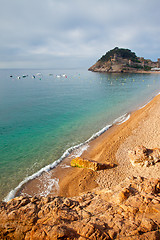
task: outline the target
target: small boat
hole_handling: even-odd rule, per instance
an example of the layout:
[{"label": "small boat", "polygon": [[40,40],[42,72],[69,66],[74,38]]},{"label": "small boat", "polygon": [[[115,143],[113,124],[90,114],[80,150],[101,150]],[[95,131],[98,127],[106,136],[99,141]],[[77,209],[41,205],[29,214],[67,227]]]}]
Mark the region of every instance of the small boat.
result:
[{"label": "small boat", "polygon": [[42,76],[42,73],[37,73],[36,75],[38,76]]},{"label": "small boat", "polygon": [[62,78],[63,77],[67,78],[67,75],[66,74],[62,74]]},{"label": "small boat", "polygon": [[62,76],[60,75],[56,75],[57,78],[60,78]]},{"label": "small boat", "polygon": [[29,76],[28,75],[24,75],[21,77],[25,78]]}]

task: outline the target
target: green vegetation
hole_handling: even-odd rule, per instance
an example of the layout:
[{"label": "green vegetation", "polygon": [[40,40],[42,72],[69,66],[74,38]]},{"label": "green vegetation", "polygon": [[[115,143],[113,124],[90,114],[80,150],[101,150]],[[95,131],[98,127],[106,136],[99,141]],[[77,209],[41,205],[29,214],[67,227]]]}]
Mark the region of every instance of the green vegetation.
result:
[{"label": "green vegetation", "polygon": [[150,71],[151,69],[151,67],[149,66],[144,66],[144,70],[146,71]]},{"label": "green vegetation", "polygon": [[141,57],[141,58],[136,56],[136,54],[129,49],[127,49],[115,47],[115,48],[109,51],[99,59],[95,65],[96,66],[92,66],[91,70],[95,68],[97,72],[98,71],[115,72],[117,71],[120,72],[126,71],[125,72],[129,71],[129,72],[133,71],[134,73],[135,71],[137,72],[141,70],[148,71],[150,71],[152,67],[156,66],[155,63],[148,59],[147,60]]},{"label": "green vegetation", "polygon": [[135,64],[136,65],[132,65],[129,67],[139,69],[143,69],[143,66]]},{"label": "green vegetation", "polygon": [[124,59],[129,59],[133,61],[133,62],[137,62],[138,60],[138,59],[135,53],[128,49],[126,49],[115,47],[115,48],[109,51],[98,60],[99,61],[100,61],[104,62],[109,60],[114,57],[114,55],[115,53],[117,57],[120,57]]}]

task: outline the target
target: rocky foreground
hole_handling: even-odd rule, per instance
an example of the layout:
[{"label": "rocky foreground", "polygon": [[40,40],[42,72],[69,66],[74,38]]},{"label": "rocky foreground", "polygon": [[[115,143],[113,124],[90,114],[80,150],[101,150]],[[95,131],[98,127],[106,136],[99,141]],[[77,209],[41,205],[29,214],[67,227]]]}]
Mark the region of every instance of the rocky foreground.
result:
[{"label": "rocky foreground", "polygon": [[128,179],[128,178],[119,185],[114,188],[114,190],[98,189],[91,193],[87,193],[80,196],[71,198],[57,197],[42,197],[40,198],[18,197],[6,203],[1,201],[0,205],[0,239],[23,239],[27,240],[48,239],[77,239],[81,240],[92,239],[123,239],[127,240],[148,239],[160,239],[160,179],[148,179],[140,177]]}]

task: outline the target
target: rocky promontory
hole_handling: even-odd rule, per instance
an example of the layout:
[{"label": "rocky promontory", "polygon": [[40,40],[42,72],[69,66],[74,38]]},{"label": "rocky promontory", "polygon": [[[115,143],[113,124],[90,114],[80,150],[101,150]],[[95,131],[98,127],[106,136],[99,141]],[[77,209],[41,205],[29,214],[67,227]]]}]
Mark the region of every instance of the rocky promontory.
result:
[{"label": "rocky promontory", "polygon": [[81,240],[92,239],[107,239],[142,240],[148,239],[153,240],[160,239],[160,179],[148,179],[141,177],[131,177],[133,178],[128,178],[112,190],[102,189],[95,189],[95,191],[86,193],[79,196],[70,198],[58,197],[34,197],[30,198],[21,196],[11,200],[8,202],[0,202],[0,239],[39,240],[44,239],[48,240],[61,239],[77,239]]},{"label": "rocky promontory", "polygon": [[135,53],[128,49],[121,48],[115,47],[115,48],[109,51],[104,55],[92,66],[88,69],[89,71],[98,72],[118,73],[128,72],[131,73],[142,73],[152,71],[160,71],[160,59],[157,60],[157,62],[154,62],[149,59],[145,59],[142,57],[137,57]]}]

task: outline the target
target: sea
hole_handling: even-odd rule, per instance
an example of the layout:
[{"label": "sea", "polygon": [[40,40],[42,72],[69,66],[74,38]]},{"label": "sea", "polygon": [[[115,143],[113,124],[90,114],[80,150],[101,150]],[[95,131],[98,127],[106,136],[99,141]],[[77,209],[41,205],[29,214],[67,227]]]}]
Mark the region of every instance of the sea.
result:
[{"label": "sea", "polygon": [[29,180],[34,178],[39,175],[44,171],[48,171],[54,167],[76,148],[80,155],[85,150],[84,145],[104,132],[115,123],[119,124],[125,121],[129,118],[131,112],[145,105],[156,95],[160,93],[160,74],[130,74],[124,73],[120,74],[91,72],[86,69],[1,69],[0,72],[0,200],[9,199],[14,196],[15,189],[17,189]]}]

